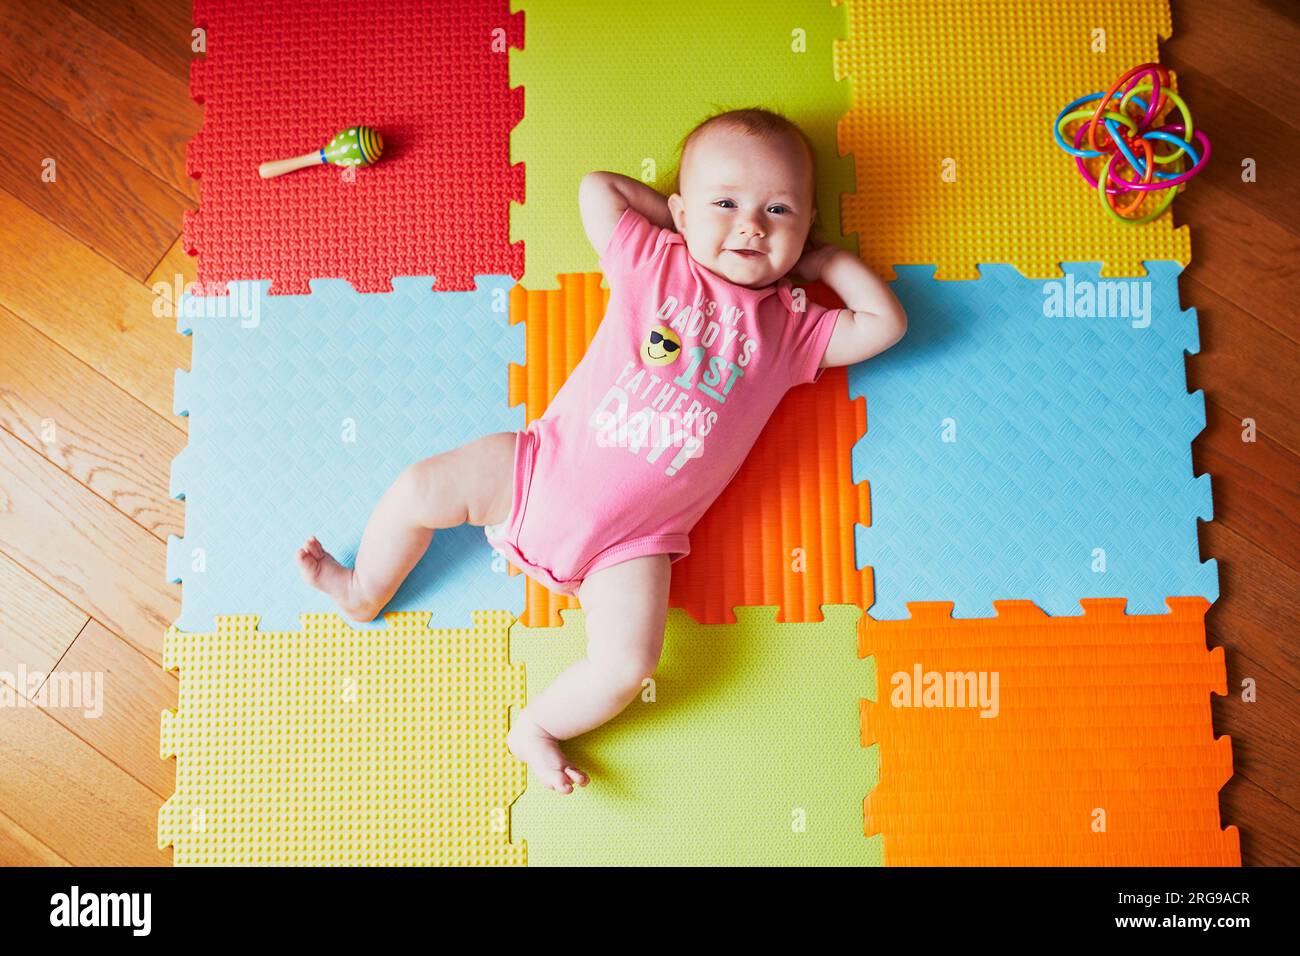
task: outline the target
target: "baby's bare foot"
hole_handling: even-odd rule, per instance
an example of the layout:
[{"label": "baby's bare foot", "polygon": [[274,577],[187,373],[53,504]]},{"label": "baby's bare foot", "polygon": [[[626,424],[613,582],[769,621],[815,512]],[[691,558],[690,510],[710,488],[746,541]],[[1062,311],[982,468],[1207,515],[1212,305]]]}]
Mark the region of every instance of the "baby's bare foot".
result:
[{"label": "baby's bare foot", "polygon": [[530,719],[521,714],[516,720],[507,737],[507,746],[514,756],[530,766],[542,782],[552,789],[564,794],[572,793],[574,781],[585,788],[589,781],[587,775],[570,763],[558,745],[557,740]]},{"label": "baby's bare foot", "polygon": [[357,601],[352,570],[343,566],[322,547],[313,535],[297,553],[297,562],[303,579],[306,583],[323,592],[333,599],[350,619],[358,621],[372,621],[376,613]]}]

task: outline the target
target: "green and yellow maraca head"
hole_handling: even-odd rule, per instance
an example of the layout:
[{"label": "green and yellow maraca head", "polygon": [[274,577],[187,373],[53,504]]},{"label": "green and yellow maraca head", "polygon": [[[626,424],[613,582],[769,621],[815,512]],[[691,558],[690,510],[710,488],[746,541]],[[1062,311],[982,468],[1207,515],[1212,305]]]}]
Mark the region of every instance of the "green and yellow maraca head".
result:
[{"label": "green and yellow maraca head", "polygon": [[680,355],[681,346],[680,339],[675,331],[665,326],[660,325],[652,329],[643,343],[641,350],[641,356],[645,364],[653,366],[663,366],[673,364]]},{"label": "green and yellow maraca head", "polygon": [[355,167],[371,165],[380,158],[383,148],[383,141],[378,131],[368,126],[356,126],[340,132],[332,138],[323,151],[326,160],[336,165]]}]

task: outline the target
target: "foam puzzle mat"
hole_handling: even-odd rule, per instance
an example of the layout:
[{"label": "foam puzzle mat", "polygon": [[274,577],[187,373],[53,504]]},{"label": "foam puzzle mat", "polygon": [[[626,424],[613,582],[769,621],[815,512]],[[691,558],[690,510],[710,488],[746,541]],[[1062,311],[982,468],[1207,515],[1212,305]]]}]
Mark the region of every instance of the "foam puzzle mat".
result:
[{"label": "foam puzzle mat", "polygon": [[[822,604],[870,605],[870,572],[854,568],[853,521],[869,522],[867,483],[854,483],[850,471],[851,449],[866,427],[864,402],[849,400],[845,369],[827,369],[819,382],[792,388],[779,404],[748,457],[725,490],[691,532],[691,554],[674,565],[669,604],[683,609],[700,624],[733,623],[735,606],[777,605],[779,621],[820,621]],[[511,290],[510,322],[526,326],[526,363],[509,368],[510,404],[523,404],[529,422],[540,416],[583,354],[601,320],[608,294],[598,273],[560,275],[560,290],[529,290],[520,285]],[[521,620],[531,627],[558,626],[560,609],[578,607],[577,600],[551,591],[527,578],[527,609]],[[823,285],[808,286],[809,298],[831,308],[843,304]]]},{"label": "foam puzzle mat", "polygon": [[[827,241],[841,241],[839,196],[853,187],[852,163],[836,154],[835,124],[849,105],[847,84],[835,82],[832,67],[832,41],[844,34],[844,13],[821,0],[778,4],[717,0],[704,4],[610,4],[596,0],[536,4],[513,0],[512,7],[526,14],[526,44],[510,52],[510,82],[525,89],[526,110],[511,138],[511,160],[526,166],[528,198],[511,210],[511,238],[525,243],[526,270],[520,282],[532,289],[555,289],[557,274],[595,271],[599,265],[578,217],[577,192],[581,177],[591,170],[609,170],[655,184],[667,195],[681,137],[720,104],[776,107],[803,127],[813,143],[819,167],[818,215]],[[719,42],[719,24],[725,24],[725,42]]]},{"label": "foam puzzle mat", "polygon": [[[1052,141],[1049,127],[1063,103],[1107,85],[1171,34],[1168,0],[1065,0],[1048,8],[1005,0],[955,0],[939,14],[923,0],[803,0],[794,4],[616,5],[479,0],[453,5],[379,0],[360,15],[344,0],[194,0],[207,47],[190,74],[205,121],[186,158],[202,189],[181,244],[197,258],[201,295],[182,299],[178,329],[193,336],[193,371],[177,373],[175,411],[189,415],[189,445],[173,463],[172,494],[186,499],[186,536],[168,540],[168,578],[183,583],[181,615],[164,638],[164,668],[179,671],[179,706],[162,714],[161,755],[177,759],[176,792],[159,811],[158,840],[178,864],[761,865],[1241,865],[1237,829],[1220,825],[1217,793],[1232,772],[1231,740],[1213,737],[1209,695],[1227,693],[1223,649],[1206,650],[1204,613],[1218,595],[1217,563],[1200,560],[1196,522],[1212,518],[1209,475],[1193,475],[1190,442],[1205,425],[1204,396],[1187,391],[1183,355],[1198,351],[1196,313],[1180,308],[1176,277],[1190,258],[1189,233],[1167,214],[1139,230],[1113,224]],[[615,720],[564,745],[594,781],[564,797],[543,787],[505,747],[510,719],[584,650],[584,613],[506,565],[475,525],[443,530],[378,622],[353,625],[300,579],[292,557],[311,533],[349,565],[373,504],[407,463],[539,417],[589,344],[609,298],[577,212],[577,183],[591,169],[617,170],[668,192],[680,138],[710,111],[749,105],[779,109],[806,129],[818,153],[820,236],[856,252],[892,285],[910,315],[908,336],[882,356],[789,391],[733,481],[692,532],[692,554],[675,566],[663,656],[652,685]],[[316,168],[261,182],[258,163],[310,151],[356,122],[381,129],[387,152],[371,169]],[[925,695],[929,675],[997,683],[997,720]],[[1141,315],[1083,315],[1119,299]],[[825,306],[843,305],[824,285],[808,292]],[[894,682],[922,688],[910,705]]]},{"label": "foam puzzle mat", "polygon": [[526,850],[509,838],[509,806],[525,786],[525,768],[505,747],[509,707],[522,701],[523,669],[508,661],[508,628],[514,617],[506,612],[474,612],[470,627],[429,630],[427,613],[390,613],[383,630],[354,630],[334,614],[305,614],[297,631],[259,631],[256,617],[221,617],[212,633],[167,632],[164,644],[164,668],[179,669],[178,708],[162,713],[161,754],[176,759],[176,792],[160,808],[157,846],[173,845],[176,865],[403,865],[422,864],[523,865]]},{"label": "foam puzzle mat", "polygon": [[[547,789],[533,776],[511,813],[511,840],[526,845],[530,865],[880,865],[880,841],[863,835],[863,798],[879,779],[876,753],[860,741],[859,700],[873,695],[874,673],[856,659],[857,606],[826,606],[824,623],[778,624],[772,607],[737,607],[735,625],[699,625],[679,610],[669,610],[662,660],[651,685],[614,720],[566,743],[566,754],[594,778],[588,786],[563,795]],[[547,685],[568,665],[584,656],[583,612],[566,609],[560,629],[531,629],[517,624],[510,630],[511,660],[523,664],[530,694]]]},{"label": "foam puzzle mat", "polygon": [[[522,412],[507,406],[505,368],[523,356],[523,329],[508,326],[509,278],[479,276],[476,292],[432,292],[432,277],[396,278],[393,293],[359,294],[342,280],[315,280],[309,296],[268,296],[265,283],[231,283],[225,297],[182,297],[177,327],[193,336],[192,372],[176,374],[175,411],[189,416],[189,443],[172,464],[171,493],[186,500],[185,536],[168,540],[168,579],[183,582],[179,629],[206,631],[218,615],[256,613],[267,630],[289,630],[301,613],[337,611],[331,599],[302,582],[295,563],[296,552],[313,533],[344,565],[351,565],[373,505],[406,465],[495,431],[522,428]],[[475,608],[523,609],[523,582],[508,575],[476,525],[435,532],[429,551],[394,597],[387,610],[437,610],[439,625],[463,622]]]},{"label": "foam puzzle mat", "polygon": [[[510,88],[508,49],[522,44],[522,17],[510,14],[507,0],[458,0],[453,4],[392,0],[359,5],[343,0],[267,4],[258,0],[193,0],[194,25],[205,30],[206,54],[192,61],[190,96],[204,106],[203,125],[186,153],[188,174],[201,180],[198,213],[185,215],[184,248],[198,257],[198,280],[208,292],[219,293],[227,280],[270,280],[272,293],[304,294],[312,278],[343,278],[363,292],[387,291],[392,276],[437,276],[440,290],[471,290],[475,275],[522,275],[524,247],[509,242],[510,201],[524,201],[524,167],[510,164],[509,134],[523,112],[522,90]],[[257,172],[261,162],[313,152],[344,128],[361,123],[381,131],[385,153],[377,165],[357,171],[320,166],[263,182]]]},{"label": "foam puzzle mat", "polygon": [[1183,354],[1199,350],[1195,311],[1179,308],[1176,263],[1150,263],[1146,278],[1102,283],[1095,264],[1067,264],[1065,280],[1027,280],[1008,265],[982,266],[979,280],[934,282],[932,268],[900,266],[893,289],[911,318],[907,335],[894,349],[849,370],[850,394],[867,396],[870,429],[853,450],[853,477],[870,480],[872,525],[857,528],[857,561],[874,569],[875,603],[868,612],[875,619],[900,619],[906,602],[952,600],[958,617],[990,617],[994,600],[1028,599],[1051,615],[1078,615],[1080,597],[1124,597],[1135,614],[1163,613],[1166,596],[1218,597],[1217,562],[1200,560],[1196,521],[1212,519],[1210,477],[1193,475],[1191,441],[1205,426],[1204,393],[1188,393]]},{"label": "foam puzzle mat", "polygon": [[866,832],[882,837],[885,864],[893,866],[1240,866],[1238,829],[1220,826],[1218,792],[1232,774],[1231,739],[1214,737],[1209,693],[1227,694],[1223,648],[1207,650],[1204,617],[1209,605],[1203,598],[1170,598],[1166,614],[1126,615],[1123,599],[1086,600],[1079,617],[1048,617],[1027,601],[998,602],[995,618],[953,620],[951,603],[912,603],[910,620],[860,622],[861,655],[873,655],[878,682],[875,700],[863,702],[863,742],[880,750],[880,783],[865,800]]},{"label": "foam puzzle mat", "polygon": [[897,264],[932,264],[938,279],[974,279],[980,263],[1007,263],[1031,278],[1060,277],[1060,262],[1098,261],[1105,276],[1141,276],[1144,261],[1167,260],[1186,265],[1190,258],[1189,228],[1174,226],[1171,211],[1140,229],[1115,223],[1101,212],[1097,195],[1081,185],[1073,163],[1055,146],[1050,129],[1060,108],[1077,97],[1105,89],[1133,64],[1159,60],[1158,42],[1172,35],[1168,0],[1061,0],[1028,4],[1019,0],[957,0],[938,7],[928,1],[841,0],[849,20],[844,38],[835,40],[834,75],[850,81],[852,104],[838,124],[838,150],[853,155],[857,187],[843,198],[843,232],[859,234],[861,258],[885,279]]}]

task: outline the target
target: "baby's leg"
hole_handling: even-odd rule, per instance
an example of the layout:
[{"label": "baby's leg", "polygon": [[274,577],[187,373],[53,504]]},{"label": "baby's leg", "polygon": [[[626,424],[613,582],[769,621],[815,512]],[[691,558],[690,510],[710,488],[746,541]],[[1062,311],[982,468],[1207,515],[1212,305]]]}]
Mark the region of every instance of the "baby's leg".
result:
[{"label": "baby's leg", "polygon": [[584,613],[587,638],[587,657],[571,665],[522,709],[506,739],[511,752],[529,764],[544,783],[563,793],[573,792],[571,780],[585,786],[588,777],[568,761],[556,742],[582,734],[612,719],[641,693],[644,680],[654,674],[662,650],[671,572],[669,555],[651,555],[608,566],[585,579],[577,592]]},{"label": "baby's leg", "polygon": [[373,621],[426,551],[436,529],[452,528],[465,523],[490,524],[505,520],[511,506],[516,432],[497,432],[408,466],[382,495],[365,526],[354,569],[343,567],[321,547],[313,536],[298,553],[298,562],[305,581],[333,597],[347,616],[356,621]]}]

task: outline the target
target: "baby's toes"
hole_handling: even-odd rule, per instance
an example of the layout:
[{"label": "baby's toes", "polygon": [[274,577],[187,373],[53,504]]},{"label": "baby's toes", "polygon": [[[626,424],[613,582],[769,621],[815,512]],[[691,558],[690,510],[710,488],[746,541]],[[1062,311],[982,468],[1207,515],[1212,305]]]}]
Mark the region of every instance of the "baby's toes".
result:
[{"label": "baby's toes", "polygon": [[556,768],[545,768],[539,774],[546,786],[563,794],[572,793],[573,786],[568,777],[560,770]]},{"label": "baby's toes", "polygon": [[586,774],[571,765],[566,765],[563,772],[567,775],[568,779],[579,785],[584,787],[588,784],[589,780]]},{"label": "baby's toes", "polygon": [[296,563],[304,580],[313,586],[320,571],[321,563],[320,559],[312,554],[307,548],[302,548],[297,552]]}]

